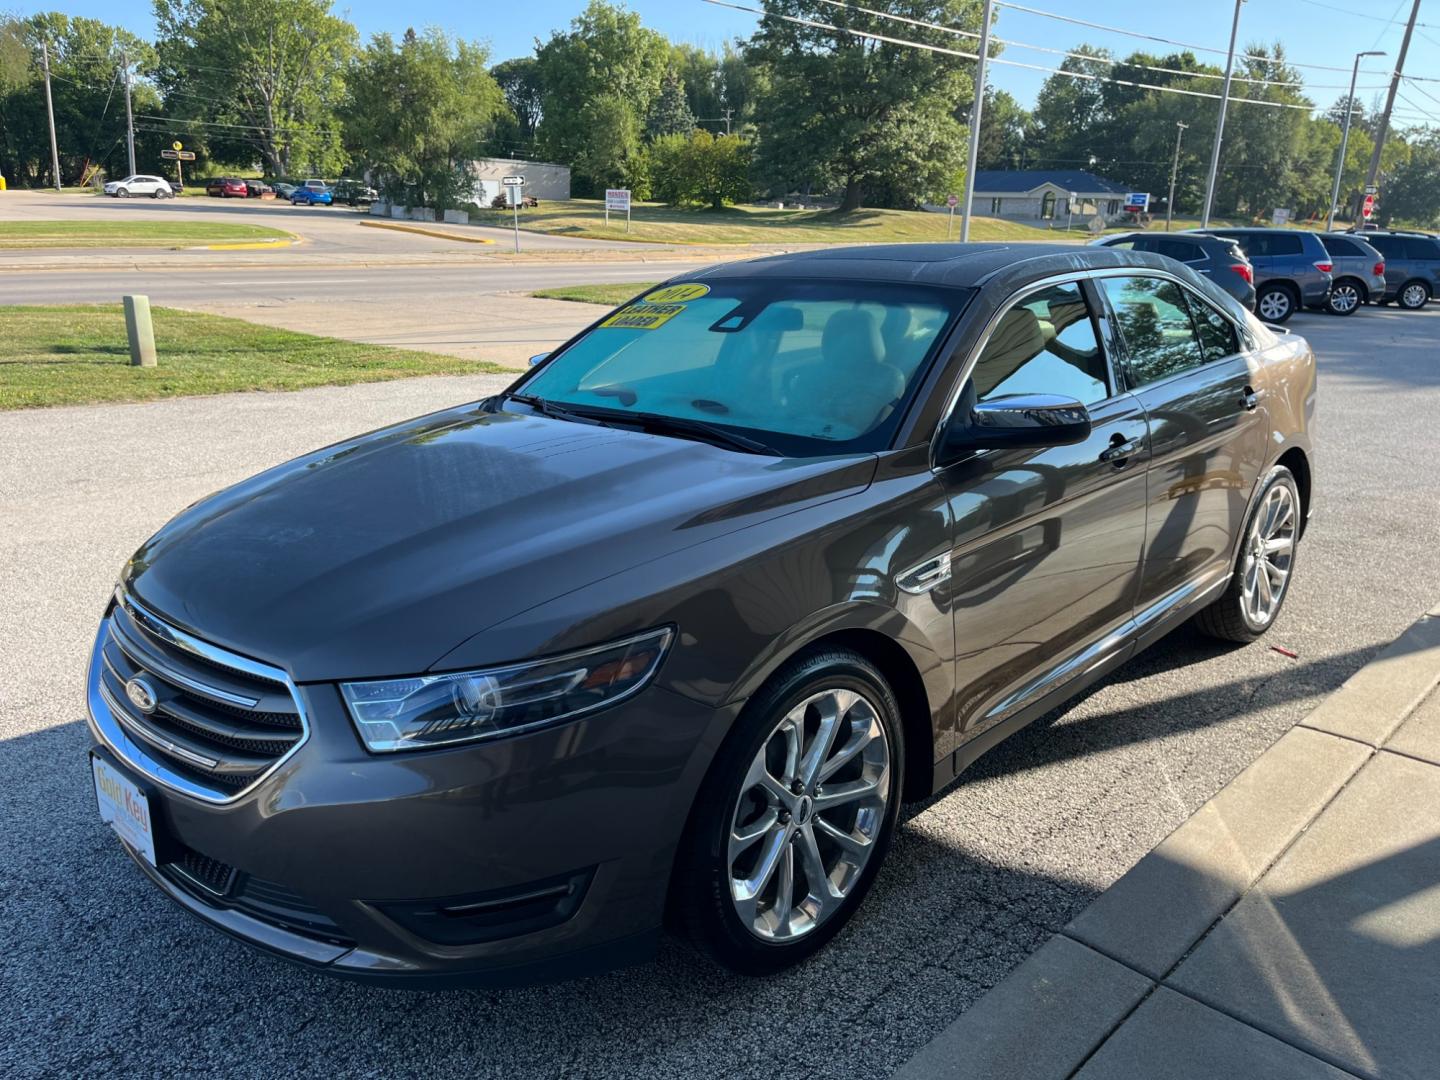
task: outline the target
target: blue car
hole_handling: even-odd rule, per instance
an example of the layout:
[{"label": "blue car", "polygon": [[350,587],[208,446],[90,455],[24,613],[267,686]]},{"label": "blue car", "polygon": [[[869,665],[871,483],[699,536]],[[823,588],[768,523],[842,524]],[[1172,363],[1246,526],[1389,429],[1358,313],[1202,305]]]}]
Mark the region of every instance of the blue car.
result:
[{"label": "blue car", "polygon": [[290,197],[291,205],[333,205],[333,191],[322,181],[308,179],[305,183],[295,188]]}]

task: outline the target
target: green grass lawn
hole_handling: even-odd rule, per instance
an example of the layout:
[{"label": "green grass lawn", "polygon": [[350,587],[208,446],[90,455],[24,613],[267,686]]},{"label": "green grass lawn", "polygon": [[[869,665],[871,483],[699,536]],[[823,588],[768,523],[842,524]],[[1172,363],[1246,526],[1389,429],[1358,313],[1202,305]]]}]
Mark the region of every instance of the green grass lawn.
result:
[{"label": "green grass lawn", "polygon": [[643,292],[653,287],[655,282],[641,283],[624,283],[577,285],[544,289],[532,292],[531,296],[539,298],[572,301],[618,307]]},{"label": "green grass lawn", "polygon": [[[636,203],[630,233],[626,234],[624,215],[612,214],[610,226],[604,223],[603,202],[593,200],[543,201],[537,209],[520,210],[521,228],[565,236],[685,244],[834,243],[944,241],[947,237],[947,214],[867,208],[844,214],[826,210],[784,211],[763,207],[737,206],[718,211],[706,209],[681,209],[657,203]],[[1077,217],[1074,230],[1068,235],[1062,220],[1054,230],[978,216],[972,221],[971,240],[1070,240],[1081,242],[1090,236]],[[511,211],[484,211],[472,218],[475,223],[511,227]],[[960,223],[957,214],[950,238],[959,240]]]},{"label": "green grass lawn", "polygon": [[48,248],[98,248],[121,247],[172,248],[217,243],[248,242],[292,239],[291,234],[278,229],[258,225],[188,221],[127,221],[0,221],[0,250]]},{"label": "green grass lawn", "polygon": [[139,400],[251,390],[289,390],[435,374],[467,374],[508,370],[492,363],[313,336],[255,325],[241,320],[165,308],[151,309],[159,363],[155,368],[130,367],[124,314],[120,305],[0,306],[0,409]]}]

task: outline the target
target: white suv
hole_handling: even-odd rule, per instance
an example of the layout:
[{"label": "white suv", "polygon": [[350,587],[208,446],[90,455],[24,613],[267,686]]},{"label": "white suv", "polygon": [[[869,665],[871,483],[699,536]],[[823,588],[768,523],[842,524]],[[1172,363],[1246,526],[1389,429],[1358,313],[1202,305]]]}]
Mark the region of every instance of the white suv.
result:
[{"label": "white suv", "polygon": [[124,198],[134,195],[148,195],[156,199],[173,197],[174,193],[168,181],[158,176],[136,174],[117,181],[107,182],[104,187],[104,193],[116,197]]}]

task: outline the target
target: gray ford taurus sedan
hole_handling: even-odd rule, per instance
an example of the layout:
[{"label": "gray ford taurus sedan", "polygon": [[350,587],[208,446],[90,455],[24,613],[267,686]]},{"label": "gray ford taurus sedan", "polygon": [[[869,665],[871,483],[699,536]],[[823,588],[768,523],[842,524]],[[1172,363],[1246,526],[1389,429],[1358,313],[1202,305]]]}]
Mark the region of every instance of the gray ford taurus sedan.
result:
[{"label": "gray ford taurus sedan", "polygon": [[87,686],[97,802],[131,857],[163,893],[200,918],[250,943],[332,973],[412,985],[451,980],[496,984],[571,976],[644,958],[668,921],[723,964],[751,974],[777,970],[819,949],[854,913],[882,864],[902,801],[932,794],[999,740],[1094,681],[1188,618],[1226,640],[1251,641],[1272,626],[1286,597],[1311,498],[1315,359],[1302,338],[1269,330],[1210,282],[1157,255],[1091,247],[961,244],[826,250],[725,265],[678,278],[599,320],[496,396],[354,438],[277,467],[192,505],[147,542],[126,566],[96,638]]}]

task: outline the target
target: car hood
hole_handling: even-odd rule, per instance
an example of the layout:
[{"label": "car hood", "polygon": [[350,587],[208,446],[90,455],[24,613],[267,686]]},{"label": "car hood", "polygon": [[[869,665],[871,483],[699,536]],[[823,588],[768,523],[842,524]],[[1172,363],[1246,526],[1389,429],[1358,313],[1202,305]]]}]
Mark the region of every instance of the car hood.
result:
[{"label": "car hood", "polygon": [[874,455],[798,460],[731,452],[706,444],[469,405],[388,428],[306,455],[204,499],[181,513],[143,546],[126,567],[123,583],[135,599],[181,627],[226,648],[286,668],[297,682],[424,672],[462,641],[535,605],[608,576],[765,520],[864,489],[874,473]]}]

